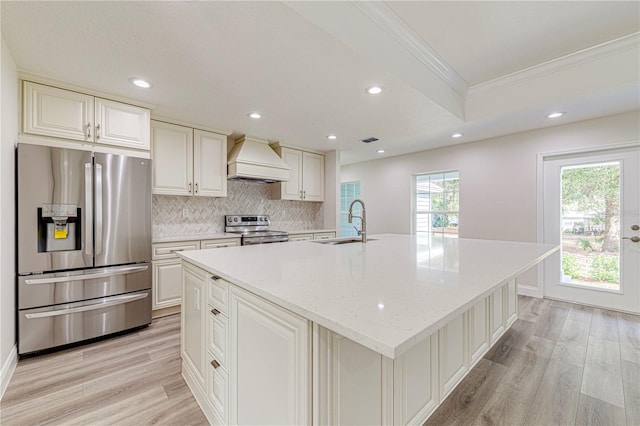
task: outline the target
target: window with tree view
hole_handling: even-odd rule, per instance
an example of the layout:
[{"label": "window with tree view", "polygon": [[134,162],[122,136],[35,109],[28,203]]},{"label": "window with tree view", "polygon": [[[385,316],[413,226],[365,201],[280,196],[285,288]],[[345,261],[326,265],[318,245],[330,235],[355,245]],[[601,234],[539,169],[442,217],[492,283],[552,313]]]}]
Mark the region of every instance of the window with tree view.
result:
[{"label": "window with tree view", "polygon": [[423,174],[414,176],[414,233],[418,235],[440,235],[450,237],[457,237],[458,233],[459,203],[459,171],[454,171],[441,173]]},{"label": "window with tree view", "polygon": [[562,281],[567,284],[618,291],[620,287],[620,162],[588,164],[563,167],[561,172],[562,216],[561,230],[562,270]]}]

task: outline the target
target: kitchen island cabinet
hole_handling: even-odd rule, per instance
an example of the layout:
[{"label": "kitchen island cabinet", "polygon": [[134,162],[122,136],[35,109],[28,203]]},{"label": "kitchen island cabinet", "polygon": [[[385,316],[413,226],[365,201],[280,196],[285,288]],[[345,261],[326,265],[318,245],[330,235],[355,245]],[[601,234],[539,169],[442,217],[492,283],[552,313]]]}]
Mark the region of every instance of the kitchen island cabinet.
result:
[{"label": "kitchen island cabinet", "polygon": [[[229,315],[227,329],[234,330],[249,318],[255,328],[274,326],[299,330],[287,345],[282,344],[281,354],[297,349],[286,356],[272,356],[263,365],[274,371],[287,372],[288,382],[279,386],[279,401],[286,400],[288,409],[267,419],[274,424],[292,423],[291,413],[308,413],[295,418],[297,424],[412,424],[424,422],[428,417],[517,318],[517,295],[515,277],[553,253],[558,247],[540,244],[393,235],[377,235],[368,244],[325,245],[317,241],[295,242],[289,244],[245,247],[239,250],[180,252],[183,261],[207,279],[224,282],[229,291],[221,293],[221,300],[228,305],[234,294],[241,294],[278,313],[270,316],[249,314],[243,319]],[[199,378],[185,374],[185,379],[211,422],[237,422],[255,389],[269,393],[269,378],[254,374],[247,375],[240,360],[252,357],[261,350],[230,343],[225,358],[230,366],[224,377],[230,385],[228,396],[229,416],[223,419],[206,389],[199,388]],[[297,400],[291,398],[295,389],[304,389]],[[294,372],[292,358],[304,366]],[[203,336],[202,346],[207,348],[210,336]],[[189,282],[185,274],[185,289]]]}]

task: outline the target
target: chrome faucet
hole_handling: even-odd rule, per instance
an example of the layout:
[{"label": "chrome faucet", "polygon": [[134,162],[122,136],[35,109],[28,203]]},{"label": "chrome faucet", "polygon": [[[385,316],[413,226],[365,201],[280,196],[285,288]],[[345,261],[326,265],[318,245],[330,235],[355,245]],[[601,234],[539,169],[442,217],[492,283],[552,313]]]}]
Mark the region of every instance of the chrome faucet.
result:
[{"label": "chrome faucet", "polygon": [[[355,199],[351,204],[349,208],[348,217],[348,223],[352,223],[354,217],[361,219],[361,228],[359,231],[354,225],[354,227],[358,233],[358,235],[362,237],[362,243],[367,243],[366,226],[366,212],[365,205],[363,201],[359,199]],[[353,206],[356,202],[360,203],[362,207],[362,216],[353,216]]]}]

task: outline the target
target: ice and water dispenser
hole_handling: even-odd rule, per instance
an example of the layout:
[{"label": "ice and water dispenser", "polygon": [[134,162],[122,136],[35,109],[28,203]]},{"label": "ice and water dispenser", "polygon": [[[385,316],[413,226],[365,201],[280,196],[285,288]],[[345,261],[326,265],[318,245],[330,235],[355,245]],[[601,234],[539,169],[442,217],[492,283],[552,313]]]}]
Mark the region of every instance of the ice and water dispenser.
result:
[{"label": "ice and water dispenser", "polygon": [[43,204],[42,207],[38,207],[38,252],[49,252],[81,250],[81,210],[77,205],[67,204]]}]

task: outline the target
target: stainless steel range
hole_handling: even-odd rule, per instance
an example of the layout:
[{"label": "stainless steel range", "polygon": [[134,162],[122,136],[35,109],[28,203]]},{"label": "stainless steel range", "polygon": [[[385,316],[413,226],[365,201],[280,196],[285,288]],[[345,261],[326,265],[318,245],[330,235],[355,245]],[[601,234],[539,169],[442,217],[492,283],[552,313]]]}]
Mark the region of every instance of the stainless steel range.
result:
[{"label": "stainless steel range", "polygon": [[269,229],[270,225],[269,215],[253,215],[249,216],[231,215],[226,215],[225,220],[226,226],[225,231],[229,233],[237,233],[242,235],[241,245],[250,245],[270,243],[281,242],[286,242],[289,240],[287,231],[274,231]]}]

